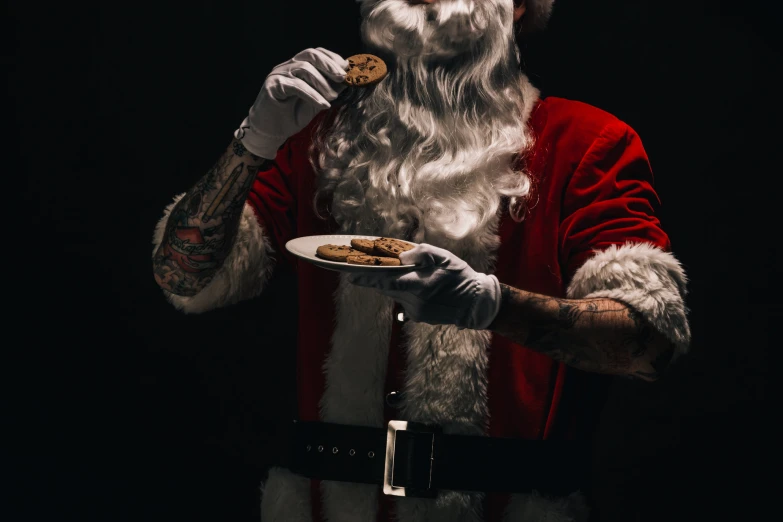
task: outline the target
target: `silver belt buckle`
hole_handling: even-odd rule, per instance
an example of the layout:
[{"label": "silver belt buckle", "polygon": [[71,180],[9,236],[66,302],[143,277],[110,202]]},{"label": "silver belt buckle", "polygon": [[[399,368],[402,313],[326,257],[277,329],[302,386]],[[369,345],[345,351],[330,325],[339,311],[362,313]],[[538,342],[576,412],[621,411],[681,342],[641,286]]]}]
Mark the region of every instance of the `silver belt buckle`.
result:
[{"label": "silver belt buckle", "polygon": [[[421,423],[415,422],[391,420],[388,424],[386,443],[386,452],[384,474],[383,490],[384,494],[392,496],[414,497],[435,497],[435,492],[432,488],[432,473],[434,457],[434,446],[435,434],[434,430]],[[428,489],[425,491],[419,491],[413,492],[408,488],[394,485],[394,467],[396,436],[396,432],[401,430],[422,433],[428,433],[432,435],[432,445],[430,451],[430,457]]]}]

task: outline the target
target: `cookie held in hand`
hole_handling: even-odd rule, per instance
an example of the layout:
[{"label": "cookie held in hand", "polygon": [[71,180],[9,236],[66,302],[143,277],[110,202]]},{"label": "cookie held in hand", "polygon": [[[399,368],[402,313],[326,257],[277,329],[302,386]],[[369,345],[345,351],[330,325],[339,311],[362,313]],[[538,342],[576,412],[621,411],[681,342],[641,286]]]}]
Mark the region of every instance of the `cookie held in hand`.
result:
[{"label": "cookie held in hand", "polygon": [[358,54],[347,58],[349,65],[345,80],[348,85],[360,87],[368,87],[376,84],[386,77],[388,71],[385,62],[375,55],[369,54]]}]

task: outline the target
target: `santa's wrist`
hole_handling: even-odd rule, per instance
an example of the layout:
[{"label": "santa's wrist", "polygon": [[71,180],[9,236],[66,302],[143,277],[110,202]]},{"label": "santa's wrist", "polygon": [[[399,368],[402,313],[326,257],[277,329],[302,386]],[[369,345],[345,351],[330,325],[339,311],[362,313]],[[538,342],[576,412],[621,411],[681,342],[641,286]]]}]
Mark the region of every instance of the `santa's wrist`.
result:
[{"label": "santa's wrist", "polygon": [[476,284],[476,293],[473,305],[468,314],[464,325],[458,325],[469,329],[484,330],[493,322],[500,310],[502,299],[501,289],[499,281],[495,275],[490,275],[481,273],[477,273],[475,278]]},{"label": "santa's wrist", "polygon": [[257,130],[250,125],[248,118],[246,118],[235,132],[234,137],[242,142],[247,150],[256,155],[266,159],[275,159],[278,150],[285,141],[286,137],[271,136]]}]

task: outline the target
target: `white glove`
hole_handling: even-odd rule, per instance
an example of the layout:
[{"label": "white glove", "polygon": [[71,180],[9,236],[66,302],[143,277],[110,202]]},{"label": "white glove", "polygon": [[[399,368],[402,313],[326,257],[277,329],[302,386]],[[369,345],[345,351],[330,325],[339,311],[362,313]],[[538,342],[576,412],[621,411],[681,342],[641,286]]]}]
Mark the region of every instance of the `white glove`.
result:
[{"label": "white glove", "polygon": [[453,324],[461,328],[486,329],[496,317],[501,305],[501,293],[500,284],[496,276],[476,272],[463,260],[446,250],[422,242],[412,249],[399,255],[402,264],[417,264],[419,268],[402,274],[388,272],[348,274],[349,282],[360,286],[373,288],[390,297],[402,305],[407,315],[413,320],[430,324]]},{"label": "white glove", "polygon": [[234,134],[251,153],[267,159],[274,159],[279,148],[288,138],[301,130],[321,111],[331,107],[329,101],[333,101],[347,85],[343,83],[350,63],[338,55],[323,48],[303,50],[290,60],[275,67],[267,77],[248,115]]}]

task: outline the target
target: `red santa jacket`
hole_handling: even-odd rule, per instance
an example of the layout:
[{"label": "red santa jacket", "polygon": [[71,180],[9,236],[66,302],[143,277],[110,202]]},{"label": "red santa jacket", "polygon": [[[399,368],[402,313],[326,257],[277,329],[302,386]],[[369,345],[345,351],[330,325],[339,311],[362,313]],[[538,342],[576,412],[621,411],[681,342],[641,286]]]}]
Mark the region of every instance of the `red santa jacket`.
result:
[{"label": "red santa jacket", "polygon": [[[534,182],[526,217],[521,223],[511,219],[506,210],[499,219],[500,245],[494,272],[502,283],[543,295],[562,297],[609,296],[627,301],[685,351],[689,335],[682,297],[685,292],[685,275],[670,251],[670,242],[657,217],[659,203],[648,158],[637,133],[612,115],[587,104],[550,96],[532,105],[528,122],[535,138],[534,150],[525,159]],[[311,209],[316,180],[307,155],[316,120],[280,148],[273,168],[259,173],[250,193],[235,251],[225,263],[229,270],[245,272],[217,276],[201,297],[186,298],[168,295],[173,304],[187,312],[200,312],[259,294],[276,265],[287,263],[296,271],[298,282],[298,325],[297,362],[298,418],[310,421],[323,420],[384,426],[391,419],[400,419],[400,412],[387,406],[365,417],[338,413],[328,403],[329,353],[333,344],[348,336],[350,316],[335,309],[341,304],[339,275],[297,259],[284,248],[287,241],[297,237],[337,232],[336,222],[319,220]],[[507,339],[487,332],[486,397],[489,436],[534,439],[589,437],[605,390],[605,377],[576,370]],[[323,512],[336,517],[340,506],[324,506],[323,498],[334,504],[360,504],[363,500],[346,497],[324,485],[274,469],[264,487],[264,520],[321,520]],[[383,308],[390,324],[377,342],[388,343],[386,373],[374,387],[379,405],[388,392],[403,390],[406,361],[402,345],[407,339],[401,323],[393,319],[398,309]],[[528,520],[532,503],[535,495],[488,494],[480,499],[487,521]],[[364,509],[379,521],[389,520],[393,501],[376,491]],[[158,226],[156,240],[159,244],[166,216]],[[551,503],[551,510],[567,508]],[[324,408],[332,412],[324,419]]]}]

